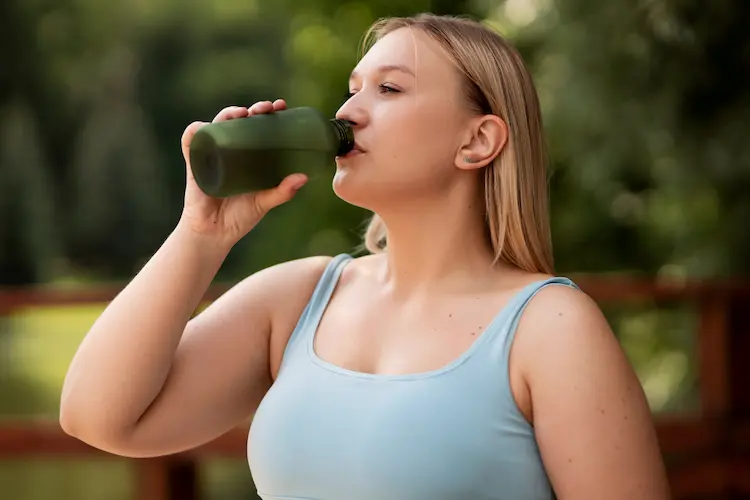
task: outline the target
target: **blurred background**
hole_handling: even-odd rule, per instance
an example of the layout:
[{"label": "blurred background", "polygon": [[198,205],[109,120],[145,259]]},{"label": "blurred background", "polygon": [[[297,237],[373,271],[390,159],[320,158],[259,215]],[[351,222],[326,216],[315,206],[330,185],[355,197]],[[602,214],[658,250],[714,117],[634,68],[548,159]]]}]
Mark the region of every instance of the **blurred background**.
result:
[{"label": "blurred background", "polygon": [[[244,456],[245,427],[191,454],[157,460],[128,460],[105,456],[62,436],[56,422],[62,379],[77,345],[103,307],[151,255],[174,227],[182,205],[185,169],[178,142],[184,127],[194,120],[210,120],[222,107],[284,97],[291,106],[315,106],[331,117],[343,101],[363,31],[378,17],[429,12],[468,15],[488,21],[520,49],[535,77],[543,107],[551,153],[552,222],[558,274],[574,277],[602,306],[639,375],[655,415],[676,498],[750,498],[750,403],[748,393],[750,354],[750,230],[750,3],[745,0],[471,0],[179,0],[3,0],[0,4],[0,444],[0,500],[250,499],[256,495]],[[340,201],[329,188],[333,165],[290,203],[272,212],[232,253],[219,274],[213,296],[252,272],[282,261],[315,254],[349,252],[358,244],[367,214]]]}]

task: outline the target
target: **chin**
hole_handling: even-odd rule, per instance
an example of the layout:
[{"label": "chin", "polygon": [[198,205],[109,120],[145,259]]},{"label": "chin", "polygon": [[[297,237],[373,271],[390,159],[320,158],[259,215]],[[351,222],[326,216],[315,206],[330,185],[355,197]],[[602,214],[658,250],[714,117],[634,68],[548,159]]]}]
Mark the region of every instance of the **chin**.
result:
[{"label": "chin", "polygon": [[424,179],[407,177],[401,172],[376,168],[369,168],[371,164],[364,168],[360,162],[337,162],[337,169],[332,181],[332,189],[339,198],[352,205],[374,212],[378,213],[382,210],[389,211],[401,205],[409,204],[413,199],[413,195],[421,190],[416,186],[431,184]]},{"label": "chin", "polygon": [[388,197],[386,193],[382,193],[380,189],[374,188],[375,183],[371,180],[365,179],[361,172],[353,171],[345,167],[339,167],[337,170],[332,182],[332,187],[334,192],[339,198],[348,203],[355,206],[372,211],[379,205],[378,201]]},{"label": "chin", "polygon": [[361,179],[357,179],[357,175],[345,168],[338,167],[332,182],[332,187],[335,194],[344,201],[352,205],[367,209],[369,204],[367,199],[368,197],[366,183],[362,182]]}]

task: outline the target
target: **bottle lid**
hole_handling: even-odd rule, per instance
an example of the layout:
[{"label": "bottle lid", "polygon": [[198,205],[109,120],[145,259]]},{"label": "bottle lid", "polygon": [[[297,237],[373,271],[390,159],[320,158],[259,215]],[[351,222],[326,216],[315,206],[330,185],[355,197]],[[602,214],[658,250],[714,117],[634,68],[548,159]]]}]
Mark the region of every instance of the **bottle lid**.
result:
[{"label": "bottle lid", "polygon": [[337,156],[343,156],[354,148],[354,136],[353,129],[349,121],[338,119],[330,120],[334,132],[334,136],[337,142]]}]

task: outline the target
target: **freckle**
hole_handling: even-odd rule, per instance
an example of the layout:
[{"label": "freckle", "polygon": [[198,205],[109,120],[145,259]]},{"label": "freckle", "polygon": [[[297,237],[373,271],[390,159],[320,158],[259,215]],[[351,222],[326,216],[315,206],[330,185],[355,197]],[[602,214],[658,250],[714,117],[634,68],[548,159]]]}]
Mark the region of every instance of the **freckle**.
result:
[{"label": "freckle", "polygon": [[473,336],[477,335],[475,334],[477,333],[472,331],[471,334]]},{"label": "freckle", "polygon": [[568,458],[568,462],[571,463],[572,463],[573,459],[572,458]]},{"label": "freckle", "polygon": [[605,414],[605,410],[604,409],[600,409],[600,413],[603,414]]},{"label": "freckle", "polygon": [[558,316],[562,317],[563,315],[563,314],[561,311],[559,314],[558,312]]},{"label": "freckle", "polygon": [[452,313],[449,313],[449,318],[452,317]]}]

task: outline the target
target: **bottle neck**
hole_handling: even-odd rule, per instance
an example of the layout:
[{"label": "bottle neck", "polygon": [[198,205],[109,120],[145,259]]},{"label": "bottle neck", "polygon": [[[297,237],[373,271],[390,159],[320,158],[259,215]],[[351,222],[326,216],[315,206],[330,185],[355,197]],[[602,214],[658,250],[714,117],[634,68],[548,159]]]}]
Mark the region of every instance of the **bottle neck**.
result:
[{"label": "bottle neck", "polygon": [[334,136],[336,142],[337,156],[341,156],[352,150],[354,146],[354,138],[353,129],[347,120],[333,119],[329,121],[331,123]]}]

